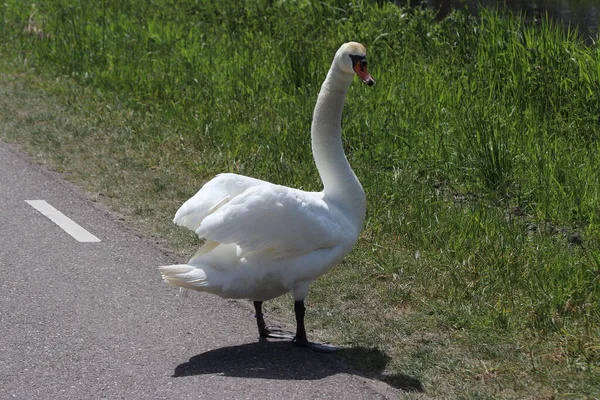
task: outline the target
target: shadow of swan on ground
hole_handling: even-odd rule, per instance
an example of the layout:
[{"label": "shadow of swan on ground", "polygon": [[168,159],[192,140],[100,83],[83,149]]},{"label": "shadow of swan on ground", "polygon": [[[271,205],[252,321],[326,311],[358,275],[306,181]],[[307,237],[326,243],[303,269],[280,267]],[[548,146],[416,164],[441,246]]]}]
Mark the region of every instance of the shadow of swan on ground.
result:
[{"label": "shadow of swan on ground", "polygon": [[[395,388],[408,392],[424,392],[423,386],[417,378],[402,374],[388,374],[383,372],[391,358],[378,349],[359,347],[346,348],[335,354],[325,354],[315,353],[309,350],[295,347],[288,342],[276,341],[269,341],[262,339],[258,342],[220,348],[202,353],[177,366],[172,377],[181,377],[208,374],[222,374],[226,376],[263,379],[298,380],[316,380],[340,373],[346,373],[382,381]],[[365,371],[356,370],[349,366],[349,360],[364,360]]]}]

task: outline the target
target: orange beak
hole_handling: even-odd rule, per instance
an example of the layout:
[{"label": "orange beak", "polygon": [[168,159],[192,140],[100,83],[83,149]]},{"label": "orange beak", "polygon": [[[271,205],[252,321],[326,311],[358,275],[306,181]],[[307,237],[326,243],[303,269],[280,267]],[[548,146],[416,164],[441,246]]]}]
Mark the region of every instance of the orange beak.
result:
[{"label": "orange beak", "polygon": [[361,80],[368,85],[371,86],[375,84],[375,80],[372,77],[368,72],[366,65],[366,61],[362,60],[358,60],[354,65],[354,70]]}]

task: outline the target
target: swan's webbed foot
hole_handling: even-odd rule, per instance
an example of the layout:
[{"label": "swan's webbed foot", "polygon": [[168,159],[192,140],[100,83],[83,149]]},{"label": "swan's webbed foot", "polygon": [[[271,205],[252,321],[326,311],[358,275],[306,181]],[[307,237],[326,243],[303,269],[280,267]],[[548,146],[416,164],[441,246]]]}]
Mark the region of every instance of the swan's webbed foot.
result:
[{"label": "swan's webbed foot", "polygon": [[309,343],[305,346],[314,352],[325,353],[331,353],[335,352],[340,351],[344,348],[336,346],[334,346],[329,344],[316,342],[307,342]]},{"label": "swan's webbed foot", "polygon": [[293,340],[294,336],[293,332],[281,329],[280,327],[272,326],[271,326],[259,333],[263,337],[273,338],[276,339]]},{"label": "swan's webbed foot", "polygon": [[303,347],[311,350],[315,352],[324,353],[331,353],[339,351],[343,349],[343,348],[324,343],[308,341],[305,337],[304,340],[299,340],[295,337],[292,342],[295,345],[299,347]]}]

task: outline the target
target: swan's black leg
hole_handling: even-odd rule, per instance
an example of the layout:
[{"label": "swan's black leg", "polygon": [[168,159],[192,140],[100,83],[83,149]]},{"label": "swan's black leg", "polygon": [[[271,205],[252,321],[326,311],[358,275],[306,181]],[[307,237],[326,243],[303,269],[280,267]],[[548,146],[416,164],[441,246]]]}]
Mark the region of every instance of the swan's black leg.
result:
[{"label": "swan's black leg", "polygon": [[296,317],[297,327],[296,337],[294,339],[294,344],[301,347],[307,347],[314,351],[319,352],[323,352],[328,353],[338,351],[342,348],[323,343],[311,342],[310,343],[307,339],[304,321],[305,313],[305,307],[303,301],[295,301],[294,308]]},{"label": "swan's black leg", "polygon": [[257,323],[259,334],[262,337],[267,337],[269,333],[264,320],[262,310],[262,301],[254,301],[255,315]]},{"label": "swan's black leg", "polygon": [[262,308],[262,301],[254,301],[255,315],[257,323],[259,333],[260,337],[266,337],[280,339],[288,339],[288,340],[293,338],[293,333],[285,331],[277,327],[267,327],[263,317]]},{"label": "swan's black leg", "polygon": [[305,314],[305,310],[304,301],[295,301],[294,305],[294,309],[295,313],[297,326],[296,335],[294,339],[294,344],[302,347],[307,346],[308,342],[305,329],[304,320]]}]

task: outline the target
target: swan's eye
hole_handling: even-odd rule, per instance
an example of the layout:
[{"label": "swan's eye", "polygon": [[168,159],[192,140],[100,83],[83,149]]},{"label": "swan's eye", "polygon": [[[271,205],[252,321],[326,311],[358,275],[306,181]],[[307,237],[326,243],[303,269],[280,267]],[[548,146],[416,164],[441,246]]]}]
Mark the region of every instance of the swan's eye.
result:
[{"label": "swan's eye", "polygon": [[358,62],[365,62],[366,64],[366,56],[362,55],[355,55],[351,54],[350,57],[352,61],[353,65],[354,65]]},{"label": "swan's eye", "polygon": [[352,64],[354,69],[361,68],[359,69],[364,70],[367,66],[366,56],[362,55],[350,55],[351,61],[352,59]]}]

